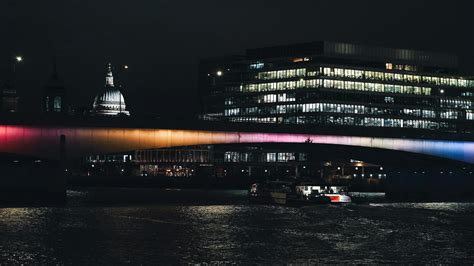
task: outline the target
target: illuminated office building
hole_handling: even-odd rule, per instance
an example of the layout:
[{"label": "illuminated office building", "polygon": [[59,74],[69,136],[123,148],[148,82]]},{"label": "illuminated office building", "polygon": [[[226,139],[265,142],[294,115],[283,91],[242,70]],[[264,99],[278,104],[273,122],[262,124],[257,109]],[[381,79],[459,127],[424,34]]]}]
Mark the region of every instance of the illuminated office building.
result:
[{"label": "illuminated office building", "polygon": [[237,122],[313,125],[335,127],[346,126],[358,128],[370,127],[387,128],[409,128],[455,132],[474,132],[474,113],[473,100],[474,80],[461,76],[458,71],[458,61],[457,56],[414,50],[374,47],[334,42],[316,42],[310,43],[247,50],[246,55],[203,60],[200,65],[199,91],[202,103],[204,119]]}]

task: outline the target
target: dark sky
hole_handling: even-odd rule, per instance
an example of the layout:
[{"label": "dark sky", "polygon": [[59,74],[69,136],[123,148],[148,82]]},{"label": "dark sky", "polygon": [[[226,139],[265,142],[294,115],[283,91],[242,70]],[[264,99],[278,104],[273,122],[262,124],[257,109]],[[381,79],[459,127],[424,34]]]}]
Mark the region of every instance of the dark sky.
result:
[{"label": "dark sky", "polygon": [[[76,106],[91,106],[95,94],[103,87],[106,63],[110,61],[115,65],[116,83],[122,84],[129,108],[136,113],[154,113],[182,115],[197,110],[197,71],[199,58],[242,53],[247,48],[323,40],[342,41],[447,52],[460,55],[463,70],[474,73],[470,64],[474,61],[473,20],[472,15],[474,4],[467,0],[424,1],[420,0],[328,0],[324,1],[310,0],[236,0],[232,1],[218,0],[38,0],[0,0],[0,49],[2,76],[7,72],[9,57],[16,53],[23,55],[25,60],[17,73],[18,87],[22,102],[23,111],[39,111],[41,91],[52,71],[52,56],[56,53],[60,73],[67,86],[72,104]],[[124,63],[130,66],[129,70],[125,72],[119,69]]]}]

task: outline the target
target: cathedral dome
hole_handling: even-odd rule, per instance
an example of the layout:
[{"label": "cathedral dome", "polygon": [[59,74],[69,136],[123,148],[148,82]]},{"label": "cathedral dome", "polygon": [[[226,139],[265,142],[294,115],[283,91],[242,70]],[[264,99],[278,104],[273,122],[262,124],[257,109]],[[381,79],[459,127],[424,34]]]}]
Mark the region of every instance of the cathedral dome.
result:
[{"label": "cathedral dome", "polygon": [[95,97],[93,105],[93,113],[97,115],[111,116],[122,115],[130,115],[126,108],[125,100],[120,90],[114,86],[112,72],[111,68],[111,64],[109,62],[108,68],[108,72],[106,78],[106,82],[105,89],[99,94]]}]

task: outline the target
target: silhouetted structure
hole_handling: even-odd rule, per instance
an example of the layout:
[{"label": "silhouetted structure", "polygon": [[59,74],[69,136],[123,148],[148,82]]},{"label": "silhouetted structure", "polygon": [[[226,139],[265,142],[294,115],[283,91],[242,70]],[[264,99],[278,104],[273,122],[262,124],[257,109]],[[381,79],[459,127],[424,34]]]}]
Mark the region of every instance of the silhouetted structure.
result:
[{"label": "silhouetted structure", "polygon": [[43,90],[44,108],[44,113],[63,113],[67,112],[67,92],[63,80],[59,77],[56,60],[54,58],[53,63],[53,72],[46,85]]},{"label": "silhouetted structure", "polygon": [[0,109],[2,113],[13,113],[18,112],[18,105],[19,97],[18,97],[16,89],[10,84],[6,83],[0,83],[0,97],[1,95]]}]

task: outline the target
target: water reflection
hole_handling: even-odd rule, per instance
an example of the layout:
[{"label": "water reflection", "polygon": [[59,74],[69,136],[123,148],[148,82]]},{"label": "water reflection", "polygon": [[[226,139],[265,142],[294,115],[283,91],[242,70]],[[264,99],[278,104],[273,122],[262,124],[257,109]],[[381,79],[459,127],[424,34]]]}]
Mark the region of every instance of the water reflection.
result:
[{"label": "water reflection", "polygon": [[408,203],[404,202],[405,203],[372,203],[369,205],[376,207],[384,207],[407,208],[419,209],[432,210],[445,211],[454,212],[468,212],[474,210],[474,203],[470,202],[459,203],[455,202],[430,202],[412,203]]},{"label": "water reflection", "polygon": [[240,199],[226,205],[160,204],[113,206],[92,203],[87,193],[73,193],[75,200],[66,207],[56,208],[0,208],[0,260],[5,263],[52,264],[167,264],[224,262],[242,264],[270,264],[275,262],[302,263],[440,263],[466,264],[474,261],[474,231],[471,226],[474,221],[474,203],[385,203],[381,204],[336,206],[315,206],[300,208],[247,204]]}]

